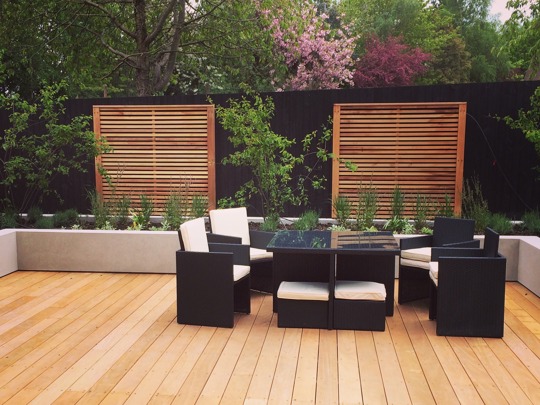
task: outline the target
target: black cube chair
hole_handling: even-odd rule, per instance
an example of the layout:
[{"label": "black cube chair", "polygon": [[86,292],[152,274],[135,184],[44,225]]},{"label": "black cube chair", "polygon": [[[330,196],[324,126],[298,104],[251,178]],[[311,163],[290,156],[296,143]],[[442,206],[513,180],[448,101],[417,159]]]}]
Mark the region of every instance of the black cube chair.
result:
[{"label": "black cube chair", "polygon": [[234,312],[250,313],[250,283],[249,246],[237,244],[208,243],[203,217],[186,222],[180,226],[179,234],[181,250],[176,252],[177,306],[177,323],[209,326],[228,327],[234,327]]},{"label": "black cube chair", "polygon": [[430,271],[431,284],[430,289],[430,305],[429,318],[437,320],[437,335],[477,337],[502,337],[504,328],[504,312],[506,269],[506,258],[498,253],[499,235],[491,229],[486,228],[483,249],[460,249],[434,248],[432,252],[433,260]]},{"label": "black cube chair", "polygon": [[398,292],[398,303],[401,304],[412,301],[429,297],[430,282],[429,275],[429,263],[431,260],[431,248],[436,247],[479,247],[479,241],[474,239],[475,220],[467,219],[440,217],[434,219],[433,235],[425,235],[400,239],[400,258]]},{"label": "black cube chair", "polygon": [[275,233],[249,229],[247,210],[244,206],[235,208],[219,209],[209,211],[210,221],[212,232],[208,239],[213,242],[240,243],[250,246],[251,288],[255,290],[272,293],[272,265],[273,253],[267,251],[266,247],[273,237]]}]

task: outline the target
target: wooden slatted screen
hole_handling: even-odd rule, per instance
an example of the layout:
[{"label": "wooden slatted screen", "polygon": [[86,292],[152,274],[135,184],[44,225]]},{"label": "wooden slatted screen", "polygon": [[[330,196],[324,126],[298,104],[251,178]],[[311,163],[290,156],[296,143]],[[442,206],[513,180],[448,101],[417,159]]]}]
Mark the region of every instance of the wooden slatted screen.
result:
[{"label": "wooden slatted screen", "polygon": [[[118,106],[93,106],[94,130],[96,137],[104,137],[113,151],[96,158],[96,180],[97,190],[105,200],[111,199],[114,187],[118,196],[124,194],[131,197],[131,207],[140,207],[140,195],[144,194],[153,200],[154,215],[162,212],[164,203],[171,193],[181,188],[190,200],[194,196],[207,196],[209,208],[215,208],[215,114],[213,105],[154,105]],[[112,187],[101,176],[98,169],[100,165],[106,169],[114,186]]]},{"label": "wooden slatted screen", "polygon": [[[389,218],[391,214],[391,199],[395,186],[399,186],[406,199],[404,215],[410,218],[414,216],[417,194],[431,199],[435,204],[444,204],[446,199],[450,199],[455,214],[461,214],[461,193],[463,182],[463,165],[466,113],[466,103],[415,103],[393,104],[334,104],[333,133],[333,150],[337,157],[333,162],[332,195],[333,200],[337,195],[344,195],[348,197],[356,211],[359,198],[359,188],[372,185],[378,196],[378,218]],[[358,170],[353,172],[345,167],[344,160],[357,164]]]}]

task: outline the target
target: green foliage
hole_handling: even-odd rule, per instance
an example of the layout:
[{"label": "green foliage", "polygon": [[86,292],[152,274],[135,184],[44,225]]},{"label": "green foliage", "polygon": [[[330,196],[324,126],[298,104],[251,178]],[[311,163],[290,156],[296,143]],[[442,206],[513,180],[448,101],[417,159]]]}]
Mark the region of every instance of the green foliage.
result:
[{"label": "green foliage", "polygon": [[356,213],[356,224],[358,230],[366,230],[373,227],[375,216],[378,210],[378,197],[377,192],[372,183],[371,183],[366,188],[360,185],[358,193],[358,205]]},{"label": "green foliage", "polygon": [[349,198],[345,195],[338,195],[332,200],[332,205],[336,218],[338,225],[344,228],[350,228],[348,221],[350,217],[352,210],[352,205]]},{"label": "green foliage", "polygon": [[509,234],[513,231],[513,226],[510,219],[503,214],[495,213],[490,216],[489,221],[489,227],[493,229],[496,232],[500,234]]},{"label": "green foliage", "polygon": [[207,215],[208,205],[208,199],[206,196],[200,195],[194,195],[192,199],[191,214],[192,218],[198,218],[203,217]]},{"label": "green foliage", "polygon": [[53,224],[55,228],[70,228],[79,222],[79,215],[76,209],[68,209],[67,210],[61,211],[56,212],[53,216]]},{"label": "green foliage", "polygon": [[414,233],[415,229],[413,225],[406,218],[394,216],[384,224],[383,228],[391,231],[394,233],[406,234],[410,234]]},{"label": "green foliage", "polygon": [[12,210],[6,210],[5,212],[1,213],[0,214],[0,229],[13,228],[17,228],[18,226],[18,216],[16,212]]},{"label": "green foliage", "polygon": [[319,220],[319,212],[312,210],[308,210],[301,215],[292,225],[293,229],[298,230],[313,230],[317,228]]},{"label": "green foliage", "polygon": [[422,195],[418,194],[416,198],[415,212],[414,219],[414,226],[417,231],[427,227],[427,221],[431,214],[431,204],[427,196]]},{"label": "green foliage", "polygon": [[[528,140],[533,144],[539,159],[540,157],[540,87],[537,87],[530,99],[531,107],[527,112],[522,109],[518,110],[518,117],[514,118],[507,116],[503,117],[504,122],[513,129],[518,129],[522,131],[526,138]],[[540,167],[535,168],[540,171]]]},{"label": "green foliage", "polygon": [[43,217],[43,211],[37,206],[33,206],[28,209],[27,216],[27,222],[30,224],[35,224],[39,219]]},{"label": "green foliage", "polygon": [[445,194],[444,199],[442,202],[438,201],[438,206],[436,210],[436,214],[437,216],[446,217],[454,217],[454,211],[451,197],[447,194]]},{"label": "green foliage", "polygon": [[91,207],[91,212],[94,217],[95,225],[95,229],[107,229],[112,226],[110,221],[111,221],[110,207],[103,199],[99,193],[95,190],[88,193],[88,197],[90,201]]},{"label": "green foliage", "polygon": [[[67,97],[61,94],[67,85],[63,82],[42,89],[35,104],[24,100],[17,94],[5,95],[0,93],[0,107],[11,111],[9,119],[11,125],[6,131],[0,143],[4,153],[0,158],[0,184],[4,186],[5,194],[3,199],[4,205],[10,205],[17,208],[19,212],[25,212],[29,206],[40,203],[44,195],[54,195],[61,200],[61,196],[51,186],[52,180],[60,176],[66,176],[74,172],[85,172],[87,163],[96,157],[104,149],[97,142],[93,132],[88,129],[90,120],[90,116],[79,116],[66,123],[62,121],[65,110],[63,103]],[[14,190],[19,187],[23,187],[23,198],[19,201],[13,200]],[[44,132],[38,130],[41,125],[45,128]]]},{"label": "green foliage", "polygon": [[178,189],[171,192],[165,202],[163,215],[164,219],[162,226],[166,224],[165,229],[172,230],[178,230],[181,224],[186,221],[189,209],[187,194],[188,188],[187,183],[180,186]]},{"label": "green foliage", "polygon": [[129,225],[131,221],[129,215],[131,203],[130,197],[125,194],[118,195],[116,192],[113,192],[111,200],[108,204],[110,208],[111,217],[110,220],[113,226],[117,229],[126,229]]},{"label": "green foliage", "polygon": [[402,218],[405,207],[405,197],[401,190],[399,185],[396,185],[394,188],[391,200],[391,211],[392,219],[396,219],[398,220]]},{"label": "green foliage", "polygon": [[540,213],[537,209],[536,211],[531,211],[524,213],[522,217],[523,225],[524,228],[534,234],[539,235],[540,235]]},{"label": "green foliage", "polygon": [[46,217],[42,217],[38,219],[34,225],[36,229],[53,229],[55,226],[53,217],[48,216]]},{"label": "green foliage", "polygon": [[140,197],[140,209],[132,210],[132,229],[141,230],[147,230],[150,224],[150,218],[152,214],[153,210],[153,201],[145,195],[143,193]]},{"label": "green foliage", "polygon": [[475,231],[479,233],[483,232],[488,225],[491,217],[487,202],[484,198],[479,180],[477,176],[476,176],[471,179],[466,179],[463,187],[462,206],[463,218],[475,219]]},{"label": "green foliage", "polygon": [[280,224],[280,219],[279,215],[272,214],[272,215],[267,216],[264,220],[261,225],[261,230],[264,231],[272,232],[277,231]]},{"label": "green foliage", "polygon": [[[330,156],[324,146],[331,136],[331,130],[323,130],[320,137],[317,132],[306,135],[302,141],[303,153],[296,157],[289,151],[295,142],[272,131],[270,122],[274,114],[274,103],[271,97],[264,98],[245,87],[247,95],[242,96],[240,100],[228,99],[228,107],[217,106],[216,115],[224,129],[231,132],[229,139],[236,150],[222,160],[224,164],[249,168],[253,178],[241,186],[233,199],[236,205],[244,205],[252,198],[259,199],[263,218],[282,214],[286,204],[299,205],[307,202],[306,186],[310,185],[315,189],[323,186],[325,179],[314,174],[320,161],[326,161]],[[304,163],[308,153],[313,154],[318,160],[310,166]],[[293,170],[303,168],[303,173],[293,182]],[[311,146],[317,140],[316,151],[310,152]],[[296,189],[291,185],[296,183]]]}]

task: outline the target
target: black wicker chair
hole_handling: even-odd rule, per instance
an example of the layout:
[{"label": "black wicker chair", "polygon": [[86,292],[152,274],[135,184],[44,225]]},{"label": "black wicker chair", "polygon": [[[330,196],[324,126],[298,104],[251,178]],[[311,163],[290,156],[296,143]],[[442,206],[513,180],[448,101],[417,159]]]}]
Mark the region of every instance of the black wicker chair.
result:
[{"label": "black wicker chair", "polygon": [[181,225],[179,232],[181,250],[176,252],[177,294],[177,323],[186,324],[225,327],[234,327],[234,312],[250,313],[250,282],[249,247],[241,244],[232,244],[208,243],[203,217],[194,220],[188,221]]},{"label": "black wicker chair", "polygon": [[504,312],[506,265],[506,258],[498,253],[499,235],[488,227],[485,232],[484,245],[483,249],[461,249],[433,248],[432,255],[434,260],[431,264],[430,276],[431,280],[429,318],[437,320],[437,334],[452,336],[502,337],[504,328]]},{"label": "black wicker chair", "polygon": [[273,256],[271,252],[266,251],[266,247],[274,235],[274,233],[249,229],[247,211],[245,207],[211,210],[209,214],[212,233],[209,237],[209,241],[213,242],[232,243],[241,243],[250,246],[251,286],[252,289],[272,293],[272,262]]},{"label": "black wicker chair", "polygon": [[474,234],[475,224],[474,220],[467,219],[440,217],[434,219],[433,235],[426,235],[400,239],[400,247],[401,253],[399,269],[398,298],[398,303],[400,304],[419,299],[428,298],[430,285],[429,276],[429,263],[431,260],[431,247],[468,247],[472,248],[479,247],[479,241],[474,239]]}]

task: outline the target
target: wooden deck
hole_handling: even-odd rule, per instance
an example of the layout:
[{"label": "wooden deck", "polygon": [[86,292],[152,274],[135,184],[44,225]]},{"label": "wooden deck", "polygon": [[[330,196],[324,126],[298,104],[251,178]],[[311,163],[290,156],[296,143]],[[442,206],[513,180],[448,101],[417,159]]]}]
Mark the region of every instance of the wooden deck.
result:
[{"label": "wooden deck", "polygon": [[235,329],[225,329],[178,325],[176,320],[174,275],[154,275],[40,272],[17,272],[0,279],[0,403],[21,404],[119,404],[123,403],[144,404],[243,404],[287,403],[354,404],[459,404],[540,404],[540,298],[517,283],[507,283],[504,339],[437,337],[434,323],[427,318],[427,301],[396,307],[395,316],[387,318],[386,332],[285,329],[277,328],[270,295],[252,293],[252,315],[237,315]]}]

